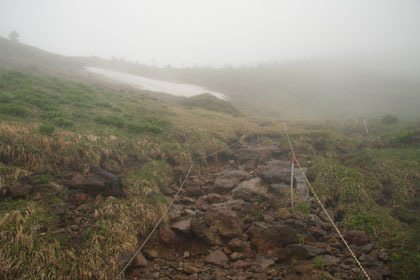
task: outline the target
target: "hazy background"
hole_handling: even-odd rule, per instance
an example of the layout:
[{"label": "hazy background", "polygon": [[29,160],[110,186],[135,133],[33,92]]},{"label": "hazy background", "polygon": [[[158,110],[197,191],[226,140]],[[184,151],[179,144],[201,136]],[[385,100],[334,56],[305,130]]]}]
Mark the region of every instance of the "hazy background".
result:
[{"label": "hazy background", "polygon": [[155,62],[159,67],[169,64],[173,66],[216,66],[249,64],[261,62],[292,60],[324,56],[375,53],[412,53],[420,50],[420,1],[416,0],[354,0],[342,1],[332,0],[306,1],[232,0],[226,1],[168,0],[140,1],[76,0],[68,1],[46,0],[0,0],[0,36],[7,37],[11,30],[17,30],[22,42],[56,53],[72,56],[88,56],[93,55],[107,58],[116,57],[151,65]]}]

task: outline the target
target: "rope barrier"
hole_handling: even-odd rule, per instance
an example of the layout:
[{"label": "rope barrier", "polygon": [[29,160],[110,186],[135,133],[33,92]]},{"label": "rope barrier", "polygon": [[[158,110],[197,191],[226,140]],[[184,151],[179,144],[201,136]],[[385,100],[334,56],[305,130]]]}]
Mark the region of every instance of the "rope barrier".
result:
[{"label": "rope barrier", "polygon": [[204,156],[198,157],[192,160],[191,166],[190,167],[182,183],[178,189],[174,197],[152,230],[146,238],[138,249],[120,272],[116,278],[116,279],[120,279],[123,275],[126,270],[131,264],[136,257],[147,243],[153,234],[157,229],[162,222],[165,216],[176,200],[178,196],[186,182],[189,177],[195,162],[196,161],[208,158],[209,157],[223,152],[240,143],[241,139],[241,137],[239,140],[228,146],[222,149]]},{"label": "rope barrier", "polygon": [[328,219],[333,226],[336,231],[352,256],[368,280],[370,280],[369,276],[362,265],[359,261],[354,253],[348,244],[341,232],[336,225],[332,219],[321,201],[318,197],[309,181],[306,176],[297,158],[296,157],[289,135],[286,128],[286,123],[284,123],[285,132],[293,157],[305,180],[319,205],[320,205],[322,209],[326,215]]}]

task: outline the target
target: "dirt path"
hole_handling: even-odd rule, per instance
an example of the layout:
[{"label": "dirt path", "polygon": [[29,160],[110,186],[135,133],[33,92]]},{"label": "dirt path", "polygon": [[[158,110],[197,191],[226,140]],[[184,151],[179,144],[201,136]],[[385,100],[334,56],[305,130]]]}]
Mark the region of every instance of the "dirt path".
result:
[{"label": "dirt path", "polygon": [[[263,147],[253,146],[244,146],[224,165],[212,166],[200,176],[191,176],[181,194],[169,212],[169,222],[161,225],[158,231],[135,260],[128,273],[128,279],[359,279],[361,273],[357,265],[340,241],[326,217],[311,200],[308,189],[301,174],[296,171],[295,180],[298,212],[290,213],[290,188],[291,168],[287,150],[278,146]],[[389,273],[384,262],[387,256],[376,249],[364,232],[353,231],[345,233],[347,239],[373,279],[386,279]],[[332,217],[336,213],[331,209]]]}]

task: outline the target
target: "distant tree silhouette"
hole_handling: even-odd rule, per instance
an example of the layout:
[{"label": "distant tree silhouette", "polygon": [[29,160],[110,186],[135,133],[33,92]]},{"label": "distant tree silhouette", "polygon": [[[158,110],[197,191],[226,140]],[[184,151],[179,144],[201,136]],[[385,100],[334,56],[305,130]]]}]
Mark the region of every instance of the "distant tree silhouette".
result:
[{"label": "distant tree silhouette", "polygon": [[9,39],[15,42],[18,42],[19,34],[15,31],[17,30],[14,30],[10,32],[9,35]]}]

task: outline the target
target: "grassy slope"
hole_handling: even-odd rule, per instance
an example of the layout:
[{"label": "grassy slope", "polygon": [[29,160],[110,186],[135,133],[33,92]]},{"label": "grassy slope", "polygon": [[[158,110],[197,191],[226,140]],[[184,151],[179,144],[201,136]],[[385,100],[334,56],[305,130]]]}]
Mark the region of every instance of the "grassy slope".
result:
[{"label": "grassy slope", "polygon": [[313,162],[308,174],[312,181],[317,191],[326,205],[340,210],[343,215],[342,222],[349,228],[364,230],[374,239],[378,246],[384,248],[389,255],[394,272],[397,279],[416,279],[420,273],[419,267],[420,259],[420,248],[417,239],[419,235],[420,221],[418,217],[420,210],[419,204],[420,194],[420,127],[418,123],[406,123],[385,125],[374,119],[371,123],[371,133],[369,137],[363,136],[361,124],[347,123],[347,133],[343,134],[343,126],[334,123],[330,123],[324,126],[307,124],[294,126],[292,135],[298,154],[303,162],[307,160]]},{"label": "grassy slope", "polygon": [[[244,133],[260,130],[258,125],[244,118],[200,109],[187,109],[166,104],[141,92],[123,93],[98,86],[90,86],[49,76],[31,74],[9,71],[0,71],[0,192],[4,198],[0,203],[0,278],[53,278],[65,275],[73,279],[103,278],[115,275],[121,267],[120,259],[123,252],[133,252],[137,245],[137,237],[146,233],[166,205],[160,194],[160,188],[174,181],[171,165],[186,169],[192,157],[204,155],[225,147]],[[59,184],[65,172],[86,172],[91,165],[99,165],[124,176],[126,198],[98,198],[88,203],[84,211],[95,221],[76,242],[60,230],[58,216],[49,214],[50,209],[57,206],[67,207],[70,196],[69,192]],[[31,176],[36,190],[28,198],[14,200],[4,196],[5,188],[14,185],[20,176]]]}]

